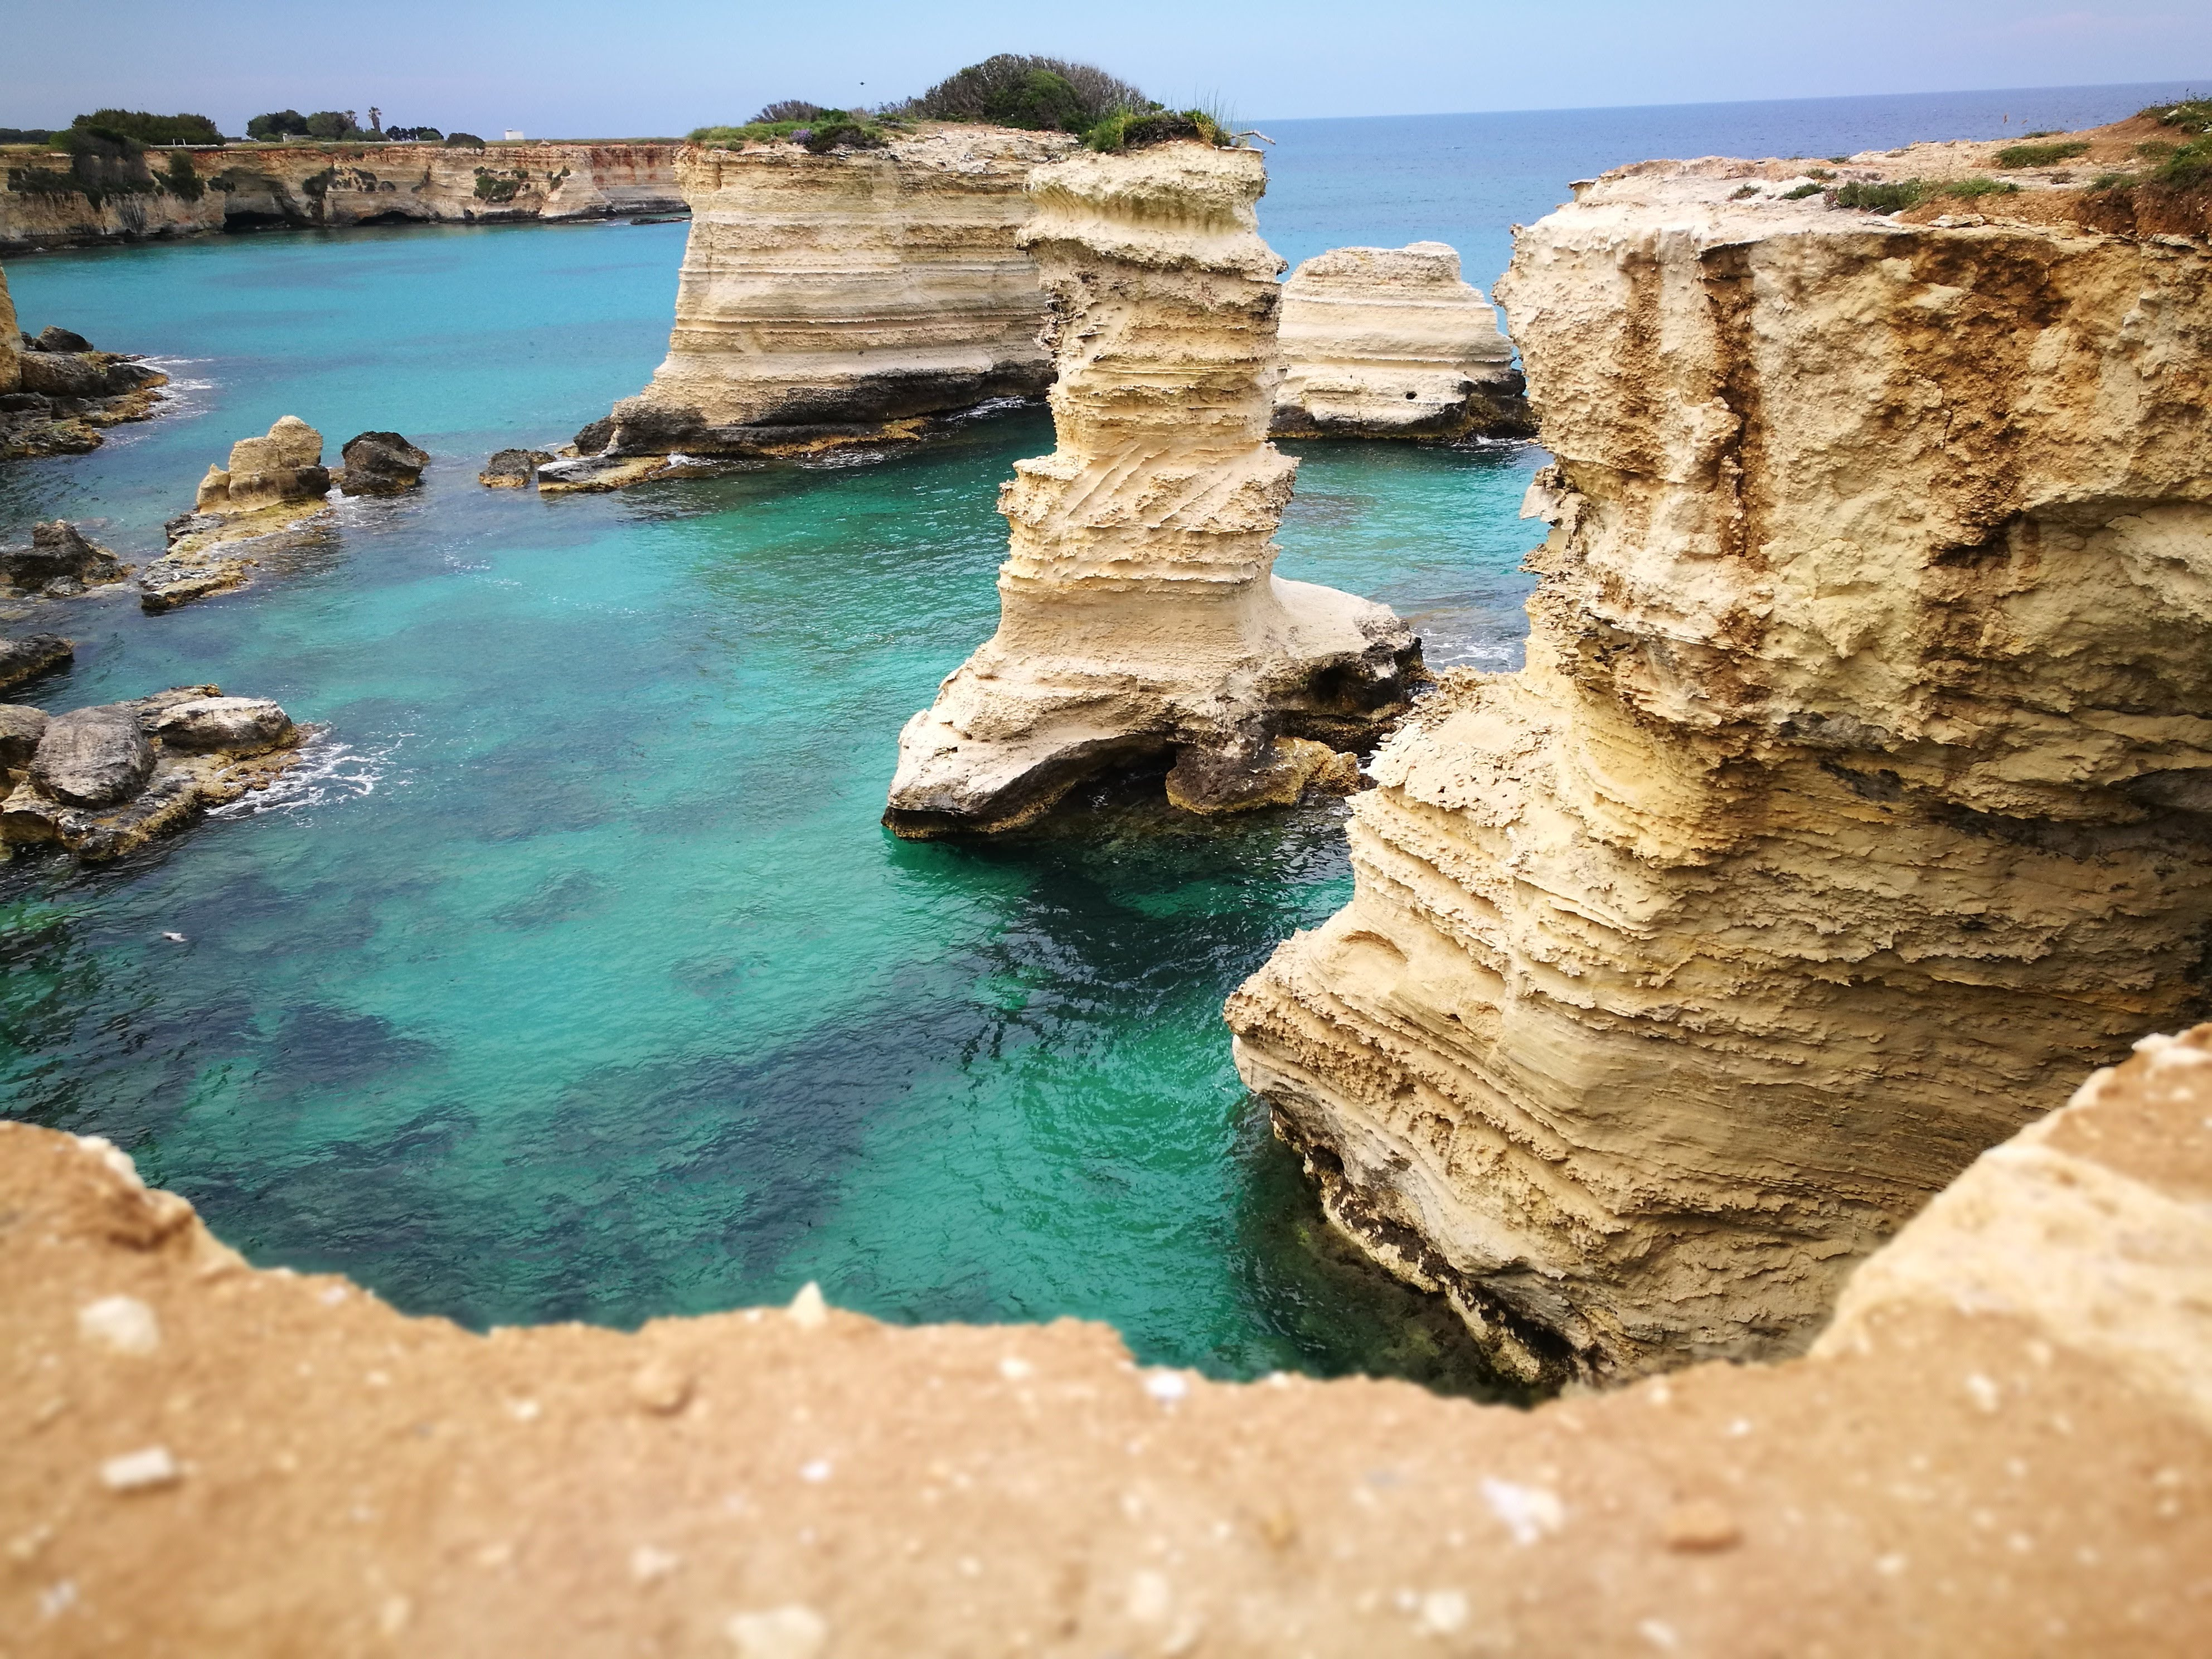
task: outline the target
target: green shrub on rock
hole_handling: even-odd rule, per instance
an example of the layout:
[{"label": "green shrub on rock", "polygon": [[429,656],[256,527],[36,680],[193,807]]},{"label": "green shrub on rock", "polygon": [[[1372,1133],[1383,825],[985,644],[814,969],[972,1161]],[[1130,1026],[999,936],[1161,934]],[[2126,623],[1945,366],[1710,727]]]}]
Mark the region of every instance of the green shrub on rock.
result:
[{"label": "green shrub on rock", "polygon": [[2087,154],[2091,147],[2087,141],[2069,141],[2051,143],[2022,143],[2012,145],[1998,151],[1995,157],[1996,165],[2008,169],[2042,167]]}]

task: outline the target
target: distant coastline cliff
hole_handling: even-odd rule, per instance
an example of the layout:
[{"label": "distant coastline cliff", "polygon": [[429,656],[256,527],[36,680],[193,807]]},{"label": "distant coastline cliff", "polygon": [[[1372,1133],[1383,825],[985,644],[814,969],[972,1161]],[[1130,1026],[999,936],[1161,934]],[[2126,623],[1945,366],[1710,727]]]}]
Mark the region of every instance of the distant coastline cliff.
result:
[{"label": "distant coastline cliff", "polygon": [[44,145],[0,147],[0,253],[267,227],[334,228],[404,222],[469,222],[576,220],[685,211],[675,167],[682,143],[666,140],[599,143],[515,143],[476,149],[424,143],[300,145],[167,150],[151,187],[108,190],[75,177]]}]

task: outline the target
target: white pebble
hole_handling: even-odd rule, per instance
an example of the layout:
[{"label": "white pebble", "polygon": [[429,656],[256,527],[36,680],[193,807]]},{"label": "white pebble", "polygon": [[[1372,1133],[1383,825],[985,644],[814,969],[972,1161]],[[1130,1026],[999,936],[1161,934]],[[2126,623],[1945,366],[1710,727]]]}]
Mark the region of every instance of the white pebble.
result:
[{"label": "white pebble", "polygon": [[805,1329],[817,1329],[827,1322],[827,1306],[817,1282],[809,1280],[796,1295],[787,1308],[788,1316],[794,1323]]},{"label": "white pebble", "polygon": [[1000,1361],[999,1369],[1002,1376],[1011,1382],[1019,1382],[1032,1376],[1035,1368],[1026,1360],[1009,1355]]},{"label": "white pebble", "polygon": [[100,1467],[100,1479],[106,1486],[118,1492],[167,1486],[180,1479],[180,1472],[167,1447],[157,1445],[104,1461]]},{"label": "white pebble", "polygon": [[1176,1371],[1159,1370],[1148,1375],[1144,1384],[1146,1394],[1163,1403],[1182,1400],[1188,1393],[1188,1379]]},{"label": "white pebble", "polygon": [[1136,1572],[1131,1579],[1127,1604],[1128,1618],[1140,1623],[1154,1623],[1164,1620],[1171,1609],[1172,1594],[1169,1581],[1160,1572],[1147,1570]]},{"label": "white pebble", "polygon": [[799,1472],[801,1479],[811,1483],[817,1484],[827,1481],[832,1474],[832,1465],[828,1460],[816,1459],[802,1466]]},{"label": "white pebble", "polygon": [[681,1558],[676,1553],[646,1545],[640,1545],[633,1550],[630,1559],[630,1570],[634,1580],[641,1584],[651,1583],[668,1576],[680,1565]]},{"label": "white pebble", "polygon": [[161,1337],[158,1322],[151,1307],[137,1298],[118,1295],[102,1298],[82,1307],[77,1316],[80,1338],[107,1347],[116,1352],[136,1355],[151,1354],[160,1347]]},{"label": "white pebble", "polygon": [[1469,1604],[1466,1595],[1458,1590],[1433,1590],[1420,1597],[1418,1628],[1425,1634],[1451,1635],[1464,1628],[1469,1615]]},{"label": "white pebble", "polygon": [[1985,1413],[1994,1413],[1998,1410],[2002,1396],[1999,1386],[1985,1376],[1975,1372],[1965,1379],[1965,1385],[1978,1407]]},{"label": "white pebble", "polygon": [[1480,1492],[1492,1511],[1507,1528],[1518,1545],[1531,1546],[1544,1535],[1559,1531],[1564,1522],[1564,1509],[1557,1495],[1547,1490],[1486,1477],[1480,1483]]},{"label": "white pebble", "polygon": [[744,1659],[813,1659],[827,1643],[828,1624],[817,1612],[802,1604],[791,1604],[763,1612],[736,1614],[729,1620],[725,1631]]}]

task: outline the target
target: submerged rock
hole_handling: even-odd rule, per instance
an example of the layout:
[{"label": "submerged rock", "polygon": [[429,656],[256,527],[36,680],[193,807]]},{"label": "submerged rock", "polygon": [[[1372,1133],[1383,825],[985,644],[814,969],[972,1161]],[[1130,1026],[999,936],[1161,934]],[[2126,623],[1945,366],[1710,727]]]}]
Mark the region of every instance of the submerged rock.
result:
[{"label": "submerged rock", "polygon": [[1526,1376],[1618,1377],[1694,1360],[1801,1351],[1833,1306],[1843,1276],[1978,1154],[2062,1099],[2081,1070],[2203,1008],[2212,872],[2212,612],[2204,603],[2212,512],[2212,253],[2200,240],[2082,230],[2054,191],[2029,222],[1921,225],[1844,210],[1789,180],[1796,164],[1698,161],[1625,168],[1522,234],[1499,287],[1555,465],[1538,475],[1527,510],[1551,524],[1521,673],[1451,672],[1370,763],[1377,785],[1352,808],[1352,902],[1322,927],[1291,940],[1229,1002],[1240,1070],[1306,1161],[1337,1224],[1410,1282],[1445,1291],[1501,1364]]},{"label": "submerged rock", "polygon": [[534,483],[538,469],[556,459],[548,452],[532,449],[509,448],[495,453],[478,475],[479,483],[491,488],[527,488]]},{"label": "submerged rock", "polygon": [[110,550],[87,538],[75,526],[61,520],[34,525],[30,548],[0,551],[0,587],[11,588],[19,593],[64,597],[95,586],[122,580],[128,572]]},{"label": "submerged rock", "polygon": [[296,757],[300,734],[279,705],[264,699],[225,698],[216,685],[184,686],[128,702],[81,708],[48,718],[38,711],[0,704],[0,773],[9,787],[0,805],[0,849],[53,842],[89,862],[121,856],[210,807],[272,781]]},{"label": "submerged rock", "polygon": [[1445,243],[1419,242],[1397,249],[1350,247],[1333,250],[1300,264],[1284,288],[1280,338],[1285,372],[1275,395],[1273,431],[1277,436],[1449,439],[1531,435],[1534,428],[1509,344],[1481,293],[1462,279],[1459,255]]},{"label": "submerged rock", "polygon": [[43,634],[0,639],[0,689],[4,689],[70,662],[73,657],[73,642],[59,635]]},{"label": "submerged rock", "polygon": [[1172,799],[1194,811],[1226,811],[1292,799],[1319,768],[1314,756],[1278,739],[1306,738],[1329,755],[1368,739],[1402,708],[1419,662],[1417,640],[1384,606],[1273,574],[1275,532],[1297,465],[1268,444],[1280,261],[1258,237],[1253,205],[1265,182],[1259,155],[1181,141],[1119,155],[1080,155],[1032,175],[1036,214],[1024,233],[1053,297],[1059,379],[1053,401],[1057,450],[1019,463],[1000,501],[1011,531],[998,633],[945,681],[935,704],[906,726],[884,822],[901,836],[997,832],[1033,821],[1086,775],[1173,756]]},{"label": "submerged rock", "polygon": [[337,488],[347,495],[399,494],[419,486],[422,472],[431,457],[397,432],[371,431],[358,434],[342,447],[343,467],[336,480]]}]

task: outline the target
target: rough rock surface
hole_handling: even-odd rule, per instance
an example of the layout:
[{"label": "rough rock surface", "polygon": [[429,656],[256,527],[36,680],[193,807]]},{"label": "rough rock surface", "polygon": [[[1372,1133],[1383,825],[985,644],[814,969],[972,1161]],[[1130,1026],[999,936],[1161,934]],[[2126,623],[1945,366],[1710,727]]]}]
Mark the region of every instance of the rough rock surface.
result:
[{"label": "rough rock surface", "polygon": [[40,634],[0,638],[0,689],[5,689],[70,662],[73,657],[73,641],[57,635]]},{"label": "rough rock surface", "polygon": [[[183,686],[131,702],[78,709],[33,722],[21,717],[40,712],[0,706],[0,778],[9,787],[0,804],[0,856],[19,848],[54,842],[88,863],[117,858],[186,823],[201,811],[267,786],[296,758],[300,735],[281,708],[268,700],[222,697],[217,686]],[[33,747],[21,768],[6,760],[27,738]]]},{"label": "rough rock surface", "polygon": [[[677,141],[500,143],[479,150],[431,143],[301,144],[161,152],[152,191],[91,197],[78,190],[25,190],[14,174],[58,170],[44,149],[0,150],[0,253],[88,243],[127,241],[270,226],[339,228],[412,221],[452,222],[577,220],[682,211],[684,203],[676,182]],[[198,194],[183,193],[160,182],[177,156],[192,169]]]},{"label": "rough rock surface", "polygon": [[534,483],[538,467],[554,460],[553,455],[545,451],[515,448],[508,448],[495,453],[478,475],[479,483],[492,488],[528,488]]},{"label": "rough rock surface", "polygon": [[333,481],[346,495],[398,494],[419,487],[422,472],[431,457],[396,432],[367,431],[349,441],[341,449],[343,468]]},{"label": "rough rock surface", "polygon": [[1253,206],[1266,181],[1259,156],[1184,141],[1120,155],[1082,154],[1032,175],[1036,215],[1024,233],[1053,298],[1058,377],[1050,393],[1058,447],[1051,456],[1019,462],[999,503],[1012,528],[998,633],[945,681],[934,705],[905,726],[885,823],[902,836],[997,831],[1031,821],[1087,775],[1173,754],[1190,804],[1260,805],[1286,736],[1351,746],[1401,709],[1419,644],[1385,607],[1324,588],[1273,577],[1275,532],[1297,465],[1268,444],[1280,262],[1257,234]]},{"label": "rough rock surface", "polygon": [[22,336],[3,272],[0,270],[0,460],[87,452],[100,446],[104,428],[149,416],[158,407],[157,390],[168,378],[128,355],[92,351],[80,336],[51,325],[33,342]]},{"label": "rough rock surface", "polygon": [[264,437],[240,440],[232,447],[227,468],[211,465],[198,488],[194,509],[167,523],[167,550],[138,574],[142,610],[155,614],[245,583],[256,561],[235,553],[234,544],[287,532],[325,511],[331,477],[321,464],[320,433],[295,416],[280,417]]},{"label": "rough rock surface", "polygon": [[1136,1366],[1103,1326],[889,1327],[800,1295],[789,1308],[654,1321],[630,1334],[569,1324],[474,1334],[437,1318],[409,1318],[335,1276],[251,1268],[106,1142],[0,1123],[0,1409],[15,1428],[0,1478],[8,1543],[0,1620],[26,1652],[487,1655],[2183,1655],[2212,1644],[2212,1031],[2201,1030],[2090,1080],[2072,1106],[1984,1158],[1857,1274],[1814,1355],[1770,1367],[1719,1364],[1528,1411],[1437,1398],[1404,1382],[1284,1377],[1244,1385]]},{"label": "rough rock surface", "polygon": [[917,420],[997,398],[1040,396],[1050,378],[1048,355],[1035,337],[1046,312],[1033,261],[1015,245],[1030,210],[1022,186],[1031,167],[1066,153],[1073,141],[1060,135],[947,126],[893,140],[885,149],[811,154],[791,143],[684,151],[678,172],[693,216],[668,356],[645,392],[617,405],[611,429],[586,428],[579,449],[613,456],[783,453],[852,441],[913,435]]},{"label": "rough rock surface", "polygon": [[0,550],[0,592],[65,597],[82,592],[85,588],[120,581],[128,573],[111,550],[84,537],[75,526],[63,520],[35,524],[31,545],[26,549]]},{"label": "rough rock surface", "polygon": [[11,787],[27,771],[50,719],[42,709],[26,705],[0,703],[0,780]]},{"label": "rough rock surface", "polygon": [[1285,286],[1279,334],[1285,372],[1275,395],[1273,431],[1277,436],[1449,439],[1529,436],[1534,429],[1510,346],[1481,293],[1462,279],[1459,255],[1445,243],[1417,242],[1398,249],[1352,247],[1332,250],[1299,265]]},{"label": "rough rock surface", "polygon": [[2069,1073],[2203,1006],[2212,873],[2212,258],[2203,243],[2039,225],[1916,226],[1743,185],[1752,163],[1695,162],[1627,168],[1523,234],[1500,289],[1554,465],[1531,491],[1531,510],[1551,520],[1524,672],[1454,675],[1376,757],[1350,830],[1357,891],[1345,912],[1287,945],[1230,1003],[1241,1069],[1310,1163],[1338,1220],[1411,1280],[1444,1288],[1504,1362],[1528,1374],[1620,1375],[1705,1356],[1790,1352],[1818,1328],[1845,1272],[1972,1158],[2063,1095]]}]

